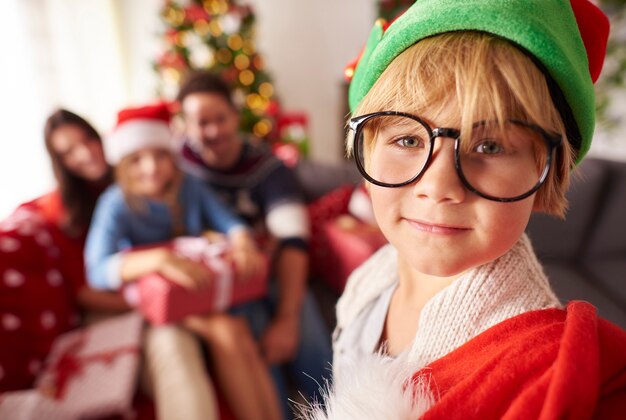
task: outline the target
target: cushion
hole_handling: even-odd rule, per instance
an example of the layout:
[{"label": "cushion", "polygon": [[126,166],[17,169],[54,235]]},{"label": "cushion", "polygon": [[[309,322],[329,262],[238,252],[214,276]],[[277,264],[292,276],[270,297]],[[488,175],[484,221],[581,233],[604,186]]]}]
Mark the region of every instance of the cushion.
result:
[{"label": "cushion", "polygon": [[555,292],[563,304],[567,303],[571,300],[583,300],[589,302],[598,308],[598,312],[600,316],[618,325],[623,328],[626,328],[626,311],[618,306],[601,291],[594,284],[592,279],[582,277],[571,265],[555,263],[553,264],[545,264],[544,268],[552,286]]},{"label": "cushion", "polygon": [[591,278],[593,278],[594,283],[599,289],[603,290],[605,294],[626,312],[626,258],[622,257],[621,258],[601,259],[590,259],[584,263],[585,270],[589,272]]},{"label": "cushion", "polygon": [[527,228],[527,232],[540,259],[544,260],[561,259],[574,259],[581,253],[586,244],[594,219],[597,209],[599,200],[603,193],[608,176],[608,171],[600,159],[587,159],[577,168],[572,177],[570,188],[567,194],[569,206],[565,221],[558,218],[541,213],[534,213]]},{"label": "cushion", "polygon": [[30,387],[44,360],[54,339],[58,334],[66,331],[76,324],[78,317],[74,310],[70,293],[65,284],[64,277],[58,264],[61,252],[54,242],[46,224],[37,214],[27,207],[21,207],[7,219],[0,223],[0,340],[3,344],[0,348],[0,392]]},{"label": "cushion", "polygon": [[625,226],[626,204],[626,164],[622,162],[605,161],[605,166],[608,168],[610,177],[608,188],[604,197],[602,197],[602,203],[601,212],[595,214],[595,227],[588,243],[588,247],[585,253],[593,258],[620,257],[624,258],[626,254],[626,230]]},{"label": "cushion", "polygon": [[310,265],[311,274],[315,276],[321,276],[323,273],[323,267],[329,263],[329,245],[326,237],[323,233],[324,226],[328,221],[336,219],[339,216],[348,212],[348,205],[355,187],[350,184],[346,184],[328,193],[311,203],[308,207],[309,215],[311,223],[311,236],[309,245]]}]

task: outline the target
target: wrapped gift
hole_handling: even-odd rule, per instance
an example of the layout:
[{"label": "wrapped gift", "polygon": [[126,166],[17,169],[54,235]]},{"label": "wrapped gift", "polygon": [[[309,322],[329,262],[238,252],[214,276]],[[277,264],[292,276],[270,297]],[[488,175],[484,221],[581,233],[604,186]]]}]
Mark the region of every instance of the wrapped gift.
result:
[{"label": "wrapped gift", "polygon": [[353,271],[382,246],[388,242],[378,227],[361,221],[349,215],[343,215],[324,224],[321,233],[324,237],[328,248],[327,263],[322,269],[321,278],[338,293],[342,292],[348,277]]},{"label": "wrapped gift", "polygon": [[79,419],[98,418],[130,412],[138,375],[140,345],[143,322],[141,315],[134,312],[102,321],[87,327],[60,335],[54,342],[43,371],[36,380],[36,389],[4,393],[0,397],[0,418],[23,419]]},{"label": "wrapped gift", "polygon": [[148,321],[155,325],[159,325],[178,321],[189,315],[223,310],[235,305],[263,297],[267,294],[269,262],[265,258],[261,269],[251,278],[244,281],[239,279],[236,271],[231,261],[227,258],[228,244],[224,241],[213,242],[204,237],[182,237],[174,240],[168,245],[176,254],[204,264],[212,274],[212,280],[207,288],[199,291],[190,290],[170,281],[159,273],[154,273],[143,277],[127,287],[125,294],[130,302],[135,305]]},{"label": "wrapped gift", "polygon": [[66,410],[61,402],[52,398],[48,398],[36,389],[27,389],[29,390],[12,391],[4,393],[0,395],[0,419],[23,420],[37,420],[41,419],[52,420],[78,420],[86,417]]}]

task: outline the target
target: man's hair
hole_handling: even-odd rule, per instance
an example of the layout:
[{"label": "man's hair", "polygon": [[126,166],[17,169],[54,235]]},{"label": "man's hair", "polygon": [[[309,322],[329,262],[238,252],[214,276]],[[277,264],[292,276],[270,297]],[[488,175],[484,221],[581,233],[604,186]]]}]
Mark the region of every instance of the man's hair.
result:
[{"label": "man's hair", "polygon": [[[566,129],[559,112],[553,102],[546,77],[527,55],[507,41],[484,33],[467,31],[442,34],[422,40],[410,47],[393,60],[355,110],[353,116],[382,111],[403,111],[419,115],[427,111],[434,115],[451,108],[460,116],[462,137],[470,138],[474,122],[487,119],[503,122],[510,118],[532,122],[546,130],[562,134],[563,140],[544,186],[538,190],[535,201],[538,208],[547,213],[563,217],[567,207],[565,193],[568,187],[570,172],[574,164],[574,154],[566,135]],[[545,158],[538,159],[537,165],[545,165]],[[348,138],[347,151],[351,152],[352,144]]]},{"label": "man's hair", "polygon": [[180,88],[177,97],[177,101],[182,104],[185,98],[191,94],[200,93],[217,94],[227,101],[231,106],[235,106],[232,99],[231,89],[225,81],[216,74],[206,71],[194,71],[187,76]]}]

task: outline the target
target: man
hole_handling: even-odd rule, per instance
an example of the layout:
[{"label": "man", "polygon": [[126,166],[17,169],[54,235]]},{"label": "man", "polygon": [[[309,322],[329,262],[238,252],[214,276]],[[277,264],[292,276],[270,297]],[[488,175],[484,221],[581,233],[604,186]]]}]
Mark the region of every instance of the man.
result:
[{"label": "man", "polygon": [[178,97],[185,124],[185,138],[182,145],[181,161],[183,169],[204,179],[253,229],[267,243],[272,244],[273,271],[276,281],[266,299],[236,308],[234,312],[245,315],[257,336],[261,352],[273,369],[275,379],[286,405],[285,385],[280,366],[288,368],[296,381],[299,389],[306,392],[310,397],[319,398],[318,388],[329,368],[331,359],[330,337],[311,293],[307,290],[309,221],[307,210],[294,174],[266,149],[251,143],[239,133],[239,113],[233,102],[228,86],[216,76],[205,72],[191,74],[181,87]]}]

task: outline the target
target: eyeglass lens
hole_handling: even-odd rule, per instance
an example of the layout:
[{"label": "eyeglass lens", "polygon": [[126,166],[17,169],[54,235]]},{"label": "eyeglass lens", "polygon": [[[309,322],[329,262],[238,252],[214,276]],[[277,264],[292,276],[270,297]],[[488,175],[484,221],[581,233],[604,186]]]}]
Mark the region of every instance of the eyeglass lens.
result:
[{"label": "eyeglass lens", "polygon": [[[546,164],[549,148],[541,133],[534,128],[511,122],[500,124],[485,122],[474,126],[470,139],[460,138],[457,156],[461,174],[472,188],[485,195],[505,199],[522,195],[532,190],[538,183]],[[421,122],[405,116],[389,115],[378,115],[362,123],[356,140],[357,154],[365,171],[372,179],[385,184],[402,184],[414,178],[424,170],[428,163],[432,148],[430,132]],[[447,141],[443,138],[438,141]]]}]

